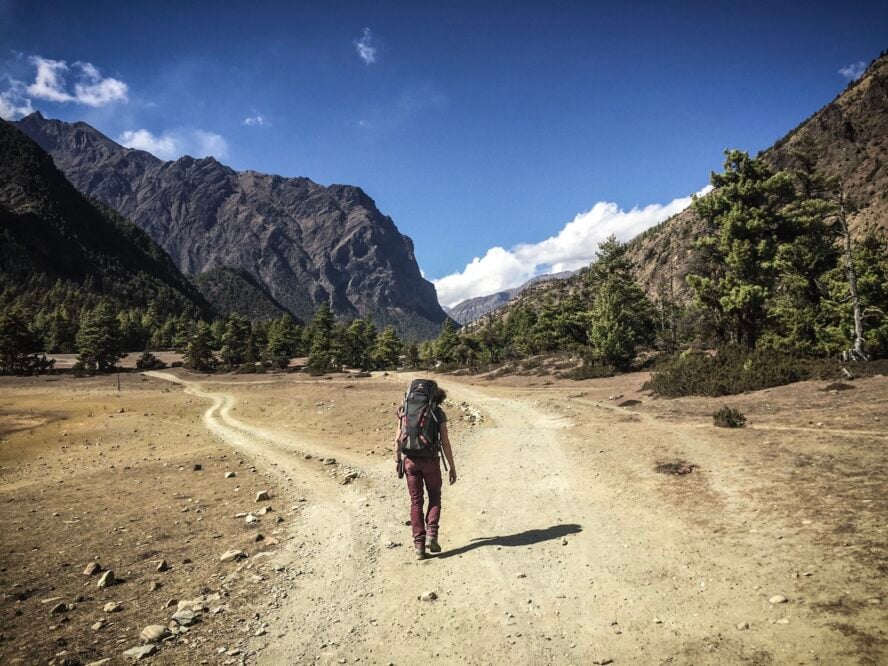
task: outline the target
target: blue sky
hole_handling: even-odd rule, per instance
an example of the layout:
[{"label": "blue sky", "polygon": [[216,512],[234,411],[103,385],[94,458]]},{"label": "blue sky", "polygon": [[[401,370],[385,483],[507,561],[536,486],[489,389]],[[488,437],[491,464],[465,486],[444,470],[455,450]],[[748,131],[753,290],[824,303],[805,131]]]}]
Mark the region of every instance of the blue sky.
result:
[{"label": "blue sky", "polygon": [[0,42],[3,52],[0,109],[8,117],[32,108],[64,120],[85,120],[113,138],[171,157],[210,152],[233,167],[361,186],[414,242],[421,267],[429,278],[451,277],[437,283],[444,303],[497,290],[553,268],[573,268],[589,260],[598,239],[612,230],[625,239],[687,204],[687,196],[706,185],[709,170],[719,168],[725,147],[761,150],[835,96],[860,69],[888,46],[888,3],[653,3],[384,3],[56,2],[0,0]]}]

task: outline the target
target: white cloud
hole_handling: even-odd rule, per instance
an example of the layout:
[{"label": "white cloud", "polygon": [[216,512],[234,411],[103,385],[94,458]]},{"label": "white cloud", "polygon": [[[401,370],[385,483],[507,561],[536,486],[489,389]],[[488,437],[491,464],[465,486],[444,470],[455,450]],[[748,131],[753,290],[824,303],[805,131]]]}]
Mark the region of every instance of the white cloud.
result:
[{"label": "white cloud", "polygon": [[243,121],[243,125],[252,127],[257,126],[261,127],[269,124],[262,114],[254,112],[254,114],[245,118]]},{"label": "white cloud", "polygon": [[858,61],[841,68],[838,72],[840,75],[849,81],[857,80],[866,71],[866,63],[863,61]]},{"label": "white cloud", "polygon": [[354,42],[359,57],[368,65],[375,63],[376,59],[377,48],[374,44],[375,40],[369,27],[365,27],[362,34],[361,38]]},{"label": "white cloud", "polygon": [[24,96],[24,85],[20,82],[13,79],[9,79],[9,88],[0,94],[0,118],[7,120],[13,120],[28,115],[34,111],[31,101]]},{"label": "white cloud", "polygon": [[[35,81],[27,87],[26,92],[34,98],[61,103],[73,102],[95,107],[103,106],[115,101],[126,101],[128,97],[128,85],[122,81],[109,77],[103,78],[95,66],[87,62],[75,62],[70,68],[65,61],[47,59],[40,56],[33,56],[29,59],[36,69]],[[73,94],[68,83],[69,72],[73,81]]]},{"label": "white cloud", "polygon": [[124,131],[118,138],[118,142],[122,145],[131,148],[146,151],[162,159],[171,159],[182,154],[178,141],[168,133],[158,136],[145,129]]},{"label": "white cloud", "polygon": [[146,129],[124,131],[117,139],[120,144],[127,147],[146,151],[151,153],[157,157],[166,160],[175,159],[187,154],[196,157],[212,156],[220,160],[225,158],[228,153],[228,145],[226,140],[219,134],[198,129],[177,131],[167,131],[157,135]]},{"label": "white cloud", "polygon": [[[616,203],[602,201],[595,204],[589,211],[579,214],[555,235],[538,243],[518,245],[509,250],[502,247],[493,247],[482,257],[476,257],[461,271],[433,281],[442,305],[452,306],[468,298],[487,295],[516,286],[538,275],[569,270],[575,270],[589,264],[596,256],[599,243],[612,234],[624,242],[691,205],[692,197],[682,197],[666,204],[655,204],[624,211]],[[707,186],[697,194],[704,194],[712,188]]]},{"label": "white cloud", "polygon": [[194,147],[193,150],[196,157],[212,156],[218,159],[224,159],[228,154],[228,145],[226,140],[219,134],[202,130],[195,130],[191,133]]},{"label": "white cloud", "polygon": [[[128,101],[128,85],[122,81],[109,77],[102,77],[98,69],[91,63],[78,61],[69,66],[65,61],[49,59],[34,55],[26,58],[29,65],[34,68],[34,80],[30,83],[7,76],[7,88],[0,93],[0,116],[6,119],[14,119],[33,112],[33,99],[57,103],[72,103],[95,107],[100,107],[118,101]],[[24,54],[16,54],[16,59],[24,62],[25,58]]]}]

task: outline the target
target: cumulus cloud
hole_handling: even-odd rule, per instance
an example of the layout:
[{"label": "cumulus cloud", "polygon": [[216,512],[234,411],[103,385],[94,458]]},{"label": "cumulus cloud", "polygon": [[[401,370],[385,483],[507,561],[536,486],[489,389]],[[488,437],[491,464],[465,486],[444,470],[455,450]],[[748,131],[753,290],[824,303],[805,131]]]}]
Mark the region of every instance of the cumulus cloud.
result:
[{"label": "cumulus cloud", "polygon": [[253,127],[260,127],[267,126],[269,123],[261,113],[254,112],[253,115],[247,116],[243,121],[243,125]]},{"label": "cumulus cloud", "polygon": [[146,129],[124,131],[117,139],[120,144],[127,147],[146,151],[151,153],[157,157],[165,160],[174,159],[186,154],[196,157],[212,156],[218,159],[224,159],[228,153],[228,145],[226,140],[219,134],[202,130],[167,131],[160,134],[155,134]]},{"label": "cumulus cloud", "polygon": [[[614,234],[619,240],[625,241],[688,207],[692,200],[691,196],[676,199],[666,204],[652,204],[641,208],[635,207],[628,211],[621,209],[616,203],[600,201],[589,210],[579,214],[555,235],[537,243],[517,245],[511,249],[500,247],[490,248],[483,257],[475,257],[463,270],[433,281],[441,303],[446,306],[452,306],[468,298],[487,295],[519,285],[536,276],[552,272],[575,270],[589,264],[595,258],[599,243]],[[703,195],[712,188],[707,186],[697,194]]]},{"label": "cumulus cloud", "polygon": [[0,93],[0,118],[7,120],[13,120],[29,114],[34,111],[31,100],[26,98],[24,94],[24,83],[12,79],[8,79],[8,87],[4,92]]},{"label": "cumulus cloud", "polygon": [[375,39],[369,27],[365,27],[361,37],[354,42],[358,54],[365,64],[369,65],[376,62],[377,46],[375,46]]},{"label": "cumulus cloud", "polygon": [[838,72],[841,76],[850,81],[858,80],[866,70],[866,64],[863,60],[850,64],[841,68]]},{"label": "cumulus cloud", "polygon": [[[0,114],[4,119],[11,120],[33,112],[33,99],[56,103],[72,103],[95,107],[99,107],[128,99],[128,85],[122,81],[111,77],[103,77],[97,67],[88,62],[78,61],[69,66],[66,61],[50,59],[35,55],[27,57],[27,67],[33,67],[34,77],[31,83],[11,77],[6,77],[6,88],[0,94]],[[25,62],[25,54],[16,54],[17,61]]]},{"label": "cumulus cloud", "polygon": [[178,141],[171,134],[156,135],[146,129],[124,131],[118,138],[118,144],[131,148],[146,151],[162,159],[171,159],[182,154]]},{"label": "cumulus cloud", "polygon": [[35,81],[27,87],[26,91],[31,97],[48,101],[62,103],[73,102],[95,107],[103,106],[115,101],[126,101],[128,96],[128,85],[122,81],[109,77],[102,77],[98,69],[90,63],[77,61],[70,68],[65,61],[48,59],[40,56],[33,56],[29,59],[36,69]]}]

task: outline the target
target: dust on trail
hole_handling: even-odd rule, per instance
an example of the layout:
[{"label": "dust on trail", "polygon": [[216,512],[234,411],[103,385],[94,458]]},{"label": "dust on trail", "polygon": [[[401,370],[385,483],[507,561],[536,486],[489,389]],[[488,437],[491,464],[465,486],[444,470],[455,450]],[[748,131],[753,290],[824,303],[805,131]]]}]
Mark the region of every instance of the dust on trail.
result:
[{"label": "dust on trail", "polygon": [[[786,593],[792,586],[773,572],[792,571],[783,554],[764,567],[758,545],[736,548],[747,531],[744,515],[730,535],[702,528],[657,499],[660,489],[618,454],[621,440],[648,438],[651,450],[668,444],[695,459],[708,445],[696,428],[652,422],[627,424],[611,409],[584,409],[577,415],[596,439],[574,433],[575,419],[539,404],[540,393],[471,386],[452,380],[442,382],[454,400],[466,400],[485,415],[485,424],[454,444],[460,482],[444,489],[440,555],[419,563],[412,559],[406,493],[390,462],[360,458],[235,418],[236,397],[170,373],[148,372],[150,376],[181,384],[189,394],[212,401],[202,420],[210,431],[284,475],[307,503],[277,561],[298,574],[270,630],[271,640],[253,639],[260,663],[404,663],[417,662],[485,664],[512,663],[780,663],[812,657],[834,663],[848,653],[849,640],[802,607],[772,608],[767,596]],[[305,453],[334,456],[360,468],[361,478],[346,487],[303,458]],[[726,487],[700,496],[729,513],[747,510],[747,500]],[[434,603],[417,599],[426,590],[438,594]],[[737,631],[740,622],[750,622],[753,630]]]}]

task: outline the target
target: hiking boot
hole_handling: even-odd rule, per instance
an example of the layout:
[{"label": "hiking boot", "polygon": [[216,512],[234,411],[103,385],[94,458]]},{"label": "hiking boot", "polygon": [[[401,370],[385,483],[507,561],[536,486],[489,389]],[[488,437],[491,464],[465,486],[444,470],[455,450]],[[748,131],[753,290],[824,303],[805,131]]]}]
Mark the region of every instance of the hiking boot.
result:
[{"label": "hiking boot", "polygon": [[432,538],[427,541],[426,547],[429,551],[433,553],[438,553],[441,551],[441,547],[438,542],[437,538]]},{"label": "hiking boot", "polygon": [[424,546],[415,546],[415,555],[417,560],[424,560],[426,557],[426,552]]}]

